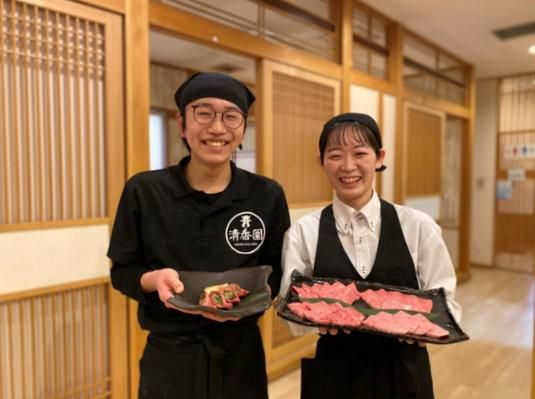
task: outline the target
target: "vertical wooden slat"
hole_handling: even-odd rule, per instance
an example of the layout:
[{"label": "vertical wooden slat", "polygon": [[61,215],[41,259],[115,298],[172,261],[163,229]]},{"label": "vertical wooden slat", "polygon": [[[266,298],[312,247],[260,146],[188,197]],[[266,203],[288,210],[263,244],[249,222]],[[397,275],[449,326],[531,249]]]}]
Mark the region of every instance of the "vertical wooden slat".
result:
[{"label": "vertical wooden slat", "polygon": [[71,96],[71,78],[72,74],[71,41],[71,34],[70,34],[72,26],[70,21],[71,17],[66,13],[65,18],[64,35],[63,39],[64,43],[64,51],[65,73],[64,71],[65,85],[64,89],[65,97],[65,158],[67,173],[65,178],[66,182],[66,202],[67,212],[66,219],[74,219],[74,196],[73,191],[75,186],[74,183],[74,172],[72,152],[72,139],[73,131],[72,127]]},{"label": "vertical wooden slat", "polygon": [[[97,288],[93,287],[88,288],[89,304],[89,324],[88,328],[90,340],[90,344],[88,347],[88,352],[90,359],[89,365],[90,375],[92,381],[97,381],[97,376],[95,364],[96,364],[95,358],[96,356],[96,347],[95,343],[97,338],[99,334],[97,329],[95,329],[96,324],[95,321],[95,305],[96,307],[95,294],[96,289]],[[90,396],[95,394],[96,385],[95,387],[93,384],[93,388],[88,393]]]},{"label": "vertical wooden slat", "polygon": [[[104,312],[106,301],[104,296],[105,296],[106,291],[104,287],[100,285],[99,290],[98,300],[99,318],[99,322],[101,334],[99,336],[99,344],[97,348],[99,355],[99,378],[104,379],[109,373],[109,369],[107,360],[109,351],[105,350],[107,349],[104,338],[107,334],[108,328],[107,330],[108,324],[106,321],[106,312]],[[105,387],[101,390],[105,391],[109,388]]]},{"label": "vertical wooden slat", "polygon": [[1,174],[3,181],[0,185],[1,193],[2,211],[0,223],[9,223],[9,206],[8,195],[7,164],[7,135],[6,118],[4,108],[4,98],[7,98],[4,91],[4,72],[6,63],[4,59],[4,16],[5,14],[7,19],[7,11],[4,7],[4,1],[0,0],[0,123],[0,127],[4,133],[0,135],[0,153],[4,162],[0,162]]},{"label": "vertical wooden slat", "polygon": [[51,92],[52,102],[54,109],[54,130],[51,132],[53,136],[50,140],[53,142],[54,148],[52,152],[53,156],[53,165],[54,197],[53,205],[56,217],[56,220],[64,220],[63,207],[63,185],[62,152],[62,111],[64,108],[62,101],[61,78],[61,66],[59,56],[59,39],[60,17],[58,12],[53,12],[54,17],[51,21],[51,27],[53,35],[51,41],[52,50],[51,54],[53,71],[52,73],[53,87]]},{"label": "vertical wooden slat", "polygon": [[92,116],[94,121],[94,131],[91,133],[94,138],[95,168],[94,172],[96,181],[95,190],[95,195],[94,199],[95,203],[95,214],[92,216],[99,217],[104,216],[104,211],[102,207],[103,203],[103,193],[102,186],[103,176],[101,176],[101,169],[100,154],[103,154],[103,149],[100,148],[101,139],[100,138],[101,131],[99,97],[99,48],[98,44],[99,36],[99,26],[95,22],[93,25],[93,62],[92,66],[93,70],[93,112]]},{"label": "vertical wooden slat", "polygon": [[55,49],[53,56],[55,59],[55,111],[55,128],[54,132],[55,138],[55,158],[56,170],[55,179],[57,179],[56,203],[54,205],[57,210],[59,219],[62,220],[66,219],[66,213],[64,197],[65,197],[65,174],[66,172],[64,158],[65,160],[64,141],[64,128],[63,119],[64,111],[67,105],[64,101],[63,91],[61,85],[64,75],[62,70],[60,46],[60,36],[61,22],[60,13],[54,12],[54,23],[55,33],[54,35]]},{"label": "vertical wooden slat", "polygon": [[[2,356],[0,356],[0,397],[5,397],[6,395],[4,394],[6,385],[4,375],[6,368],[4,364],[6,356],[5,355],[6,351],[3,349],[5,344],[5,340],[0,339],[0,353],[2,353]],[[7,323],[4,319],[4,312],[5,304],[0,304],[0,337],[3,337],[5,327],[9,325]],[[0,13],[2,9],[2,4],[0,2]]]},{"label": "vertical wooden slat", "polygon": [[85,192],[82,194],[86,201],[83,217],[86,218],[94,217],[94,198],[93,181],[92,177],[93,173],[93,160],[92,141],[93,132],[91,129],[91,96],[89,80],[90,79],[89,70],[89,21],[85,19],[83,29],[83,37],[84,41],[83,52],[83,64],[84,96],[84,117],[85,115],[83,146],[85,150],[82,162],[85,167]]},{"label": "vertical wooden slat", "polygon": [[51,104],[52,98],[50,90],[50,76],[51,72],[50,63],[50,38],[49,34],[50,24],[49,10],[45,8],[44,15],[44,31],[45,37],[44,44],[45,56],[44,81],[43,99],[45,107],[44,119],[46,120],[44,153],[45,157],[45,168],[46,172],[44,178],[44,183],[46,186],[46,220],[55,220],[54,203],[54,174],[52,154],[53,152],[53,141],[52,143],[53,132],[51,112]]},{"label": "vertical wooden slat", "polygon": [[20,362],[21,390],[22,398],[28,397],[26,393],[26,373],[27,367],[26,369],[25,352],[25,344],[24,346],[25,338],[23,325],[24,321],[23,302],[22,300],[18,305],[19,327],[20,325],[18,340],[19,338],[19,349],[20,353],[19,356]]},{"label": "vertical wooden slat", "polygon": [[28,76],[31,72],[31,68],[29,54],[31,50],[30,43],[30,33],[28,17],[28,7],[26,3],[22,3],[20,23],[21,57],[21,85],[20,89],[21,99],[21,125],[23,125],[24,139],[21,155],[23,161],[22,174],[24,199],[21,206],[24,214],[23,222],[31,222],[35,220],[34,216],[34,203],[35,203],[32,186],[33,176],[33,142],[30,121],[31,109],[23,110],[24,105],[29,103],[32,96],[31,92],[32,88],[28,81]]},{"label": "vertical wooden slat", "polygon": [[32,77],[33,95],[31,100],[31,104],[33,112],[33,122],[32,126],[34,141],[33,159],[34,167],[36,171],[34,176],[33,191],[33,196],[35,200],[35,221],[43,221],[44,215],[42,211],[43,201],[42,191],[43,183],[40,177],[41,173],[40,170],[42,167],[41,163],[42,155],[42,140],[40,104],[41,104],[40,76],[41,60],[42,54],[40,44],[42,40],[39,38],[41,21],[40,20],[37,7],[32,7],[33,30],[32,32],[34,40],[33,52],[34,56],[32,64]]},{"label": "vertical wooden slat", "polygon": [[13,139],[13,147],[8,147],[9,151],[12,155],[10,165],[13,165],[13,170],[10,174],[12,181],[12,186],[10,185],[7,187],[13,187],[13,210],[12,217],[15,222],[21,222],[20,195],[19,166],[19,153],[18,149],[20,144],[20,135],[17,129],[18,125],[18,110],[17,97],[14,96],[17,91],[17,40],[16,23],[17,19],[16,14],[15,1],[11,0],[11,29],[10,31],[12,43],[11,56],[11,77],[9,80],[11,84],[11,94],[15,100],[12,104],[12,109],[10,121],[9,134]]},{"label": "vertical wooden slat", "polygon": [[67,359],[68,348],[67,345],[67,324],[66,320],[67,316],[66,299],[68,295],[68,292],[62,294],[61,311],[61,326],[62,332],[63,354],[62,361],[63,365],[63,369],[62,373],[63,379],[63,390],[66,391],[68,390],[68,381],[67,377],[69,370]]},{"label": "vertical wooden slat", "polygon": [[78,325],[76,307],[76,300],[77,292],[72,292],[70,298],[71,298],[70,305],[70,311],[72,322],[72,368],[73,372],[72,389],[79,385],[78,376],[79,363],[78,358],[79,351],[74,349],[80,347],[78,340]]},{"label": "vertical wooden slat", "polygon": [[83,391],[88,390],[87,375],[88,354],[87,337],[87,327],[86,310],[87,306],[85,298],[86,289],[82,289],[79,294],[80,294],[81,305],[80,308],[81,318],[80,322],[81,338],[81,344],[80,348],[81,358],[81,373],[82,379],[80,385]]},{"label": "vertical wooden slat", "polygon": [[49,296],[50,306],[50,311],[49,315],[50,319],[49,332],[51,334],[50,339],[50,359],[51,365],[53,372],[53,376],[51,380],[53,388],[51,392],[55,395],[58,391],[59,387],[58,381],[59,377],[59,366],[57,360],[58,346],[56,340],[58,339],[55,326],[56,322],[55,318],[56,312],[55,295]]},{"label": "vertical wooden slat", "polygon": [[37,323],[37,319],[35,311],[35,299],[29,299],[30,313],[31,326],[30,337],[30,343],[31,363],[33,366],[31,369],[31,379],[32,393],[35,398],[37,390],[37,364],[36,357],[36,341]]},{"label": "vertical wooden slat", "polygon": [[84,212],[84,205],[85,201],[84,197],[83,168],[84,166],[82,161],[83,157],[83,150],[82,133],[83,125],[81,113],[81,86],[80,81],[81,77],[80,66],[80,43],[81,39],[79,35],[80,33],[80,18],[74,18],[74,38],[75,66],[75,72],[74,76],[75,80],[74,87],[75,88],[74,92],[75,102],[74,115],[76,115],[75,134],[75,148],[74,157],[77,171],[76,178],[77,183],[75,192],[76,198],[76,207],[75,218],[83,218]]},{"label": "vertical wooden slat", "polygon": [[13,335],[12,331],[13,325],[12,308],[12,304],[8,304],[7,309],[8,314],[7,317],[8,326],[7,330],[8,334],[8,344],[7,348],[8,354],[7,358],[8,360],[10,379],[10,397],[13,398],[16,396],[14,394],[15,390],[14,365],[13,342]]}]

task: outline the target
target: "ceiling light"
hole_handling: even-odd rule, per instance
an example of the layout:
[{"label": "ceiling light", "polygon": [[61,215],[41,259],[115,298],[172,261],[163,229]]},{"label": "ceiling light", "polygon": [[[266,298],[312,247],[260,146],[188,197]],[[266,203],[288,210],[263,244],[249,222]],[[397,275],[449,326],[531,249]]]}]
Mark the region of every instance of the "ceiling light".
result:
[{"label": "ceiling light", "polygon": [[531,45],[529,48],[528,52],[531,54],[535,54],[535,45]]}]

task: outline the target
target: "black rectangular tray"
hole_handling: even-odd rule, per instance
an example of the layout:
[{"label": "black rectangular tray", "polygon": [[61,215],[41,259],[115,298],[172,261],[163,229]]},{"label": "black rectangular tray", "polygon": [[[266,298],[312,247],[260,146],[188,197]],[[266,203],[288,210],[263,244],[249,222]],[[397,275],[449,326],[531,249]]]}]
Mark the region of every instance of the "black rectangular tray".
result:
[{"label": "black rectangular tray", "polygon": [[[288,309],[288,304],[301,301],[292,288],[294,286],[300,287],[304,283],[309,285],[318,282],[325,282],[332,283],[339,281],[345,284],[356,283],[357,287],[359,291],[384,289],[388,291],[397,291],[402,293],[415,295],[421,298],[433,300],[433,307],[431,313],[421,313],[434,323],[449,331],[449,336],[440,338],[413,334],[393,334],[376,330],[363,326],[349,328],[350,330],[369,333],[379,335],[408,339],[437,344],[449,344],[468,340],[469,336],[462,330],[456,321],[447,305],[445,293],[443,288],[427,290],[417,290],[409,288],[362,281],[349,280],[330,278],[318,278],[304,277],[299,273],[294,271],[291,277],[292,281],[287,293],[283,299],[278,303],[277,310],[278,315],[284,319],[302,325],[312,327],[333,327],[332,325],[322,324],[318,324],[298,316]],[[368,313],[372,314],[381,310],[370,308],[364,301],[359,300],[353,305],[360,311],[364,310],[364,314]],[[391,312],[395,312],[392,310],[385,310]]]}]

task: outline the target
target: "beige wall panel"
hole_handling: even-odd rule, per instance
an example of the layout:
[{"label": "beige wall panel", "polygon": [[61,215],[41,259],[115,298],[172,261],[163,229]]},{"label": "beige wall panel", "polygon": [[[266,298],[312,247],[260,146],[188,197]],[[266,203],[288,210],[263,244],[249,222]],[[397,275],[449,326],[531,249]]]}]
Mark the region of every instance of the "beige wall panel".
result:
[{"label": "beige wall panel", "polygon": [[379,112],[379,92],[365,87],[355,85],[351,85],[350,91],[351,107],[351,112],[364,113],[369,115],[377,121]]},{"label": "beige wall panel", "polygon": [[9,270],[9,277],[0,278],[0,294],[9,293],[54,285],[107,276],[109,272],[109,265],[106,255],[109,239],[108,224],[90,226],[19,232],[5,233],[0,234],[0,251],[4,267]]},{"label": "beige wall panel", "polygon": [[442,177],[441,210],[440,219],[441,223],[451,226],[459,226],[459,221],[460,203],[461,197],[460,192],[461,188],[462,162],[462,147],[463,121],[457,118],[446,118],[446,130],[443,138],[442,159]]},{"label": "beige wall panel", "polygon": [[459,229],[454,229],[442,228],[442,234],[447,247],[454,266],[457,271],[459,264]]},{"label": "beige wall panel", "polygon": [[179,86],[188,76],[187,72],[176,68],[172,68],[156,64],[150,64],[150,106],[155,108],[164,109],[172,111],[177,111],[177,107],[174,101],[174,95],[176,90]]},{"label": "beige wall panel", "polygon": [[381,173],[382,178],[381,183],[381,197],[387,201],[394,202],[395,162],[395,158],[396,148],[395,144],[396,140],[396,98],[389,95],[383,95],[382,129],[382,135],[383,147],[385,150],[385,165],[387,165],[387,169]]},{"label": "beige wall panel", "polygon": [[473,171],[471,217],[471,236],[470,261],[477,264],[492,265],[493,257],[494,223],[495,191],[494,185],[496,170],[496,156],[497,114],[496,99],[498,80],[484,80],[476,83],[476,112],[473,163]]}]

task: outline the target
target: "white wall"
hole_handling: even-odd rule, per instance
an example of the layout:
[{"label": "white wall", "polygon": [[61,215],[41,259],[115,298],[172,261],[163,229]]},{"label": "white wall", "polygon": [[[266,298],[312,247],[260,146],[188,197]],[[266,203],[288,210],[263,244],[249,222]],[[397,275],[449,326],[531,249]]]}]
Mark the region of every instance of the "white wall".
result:
[{"label": "white wall", "polygon": [[1,272],[0,283],[0,294],[10,293],[105,276],[109,275],[109,262],[106,255],[109,239],[108,225],[92,225],[75,227],[0,233]]},{"label": "white wall", "polygon": [[385,164],[387,168],[382,174],[381,196],[385,201],[394,202],[394,186],[395,146],[396,124],[396,98],[389,95],[383,95],[383,109],[382,132],[382,136],[383,146],[385,150]]},{"label": "white wall", "polygon": [[384,148],[386,153],[385,160],[385,164],[388,168],[382,174],[381,197],[390,202],[394,202],[394,185],[395,143],[396,121],[396,98],[389,95],[383,95],[382,112],[382,120],[378,120],[379,114],[379,106],[381,93],[375,90],[356,85],[351,85],[350,92],[351,112],[364,113],[369,115],[376,120],[382,128],[381,134]]},{"label": "white wall", "polygon": [[475,131],[473,153],[471,197],[471,236],[470,261],[477,264],[492,265],[493,259],[495,189],[496,151],[497,129],[497,80],[484,80],[476,82],[476,104]]}]

